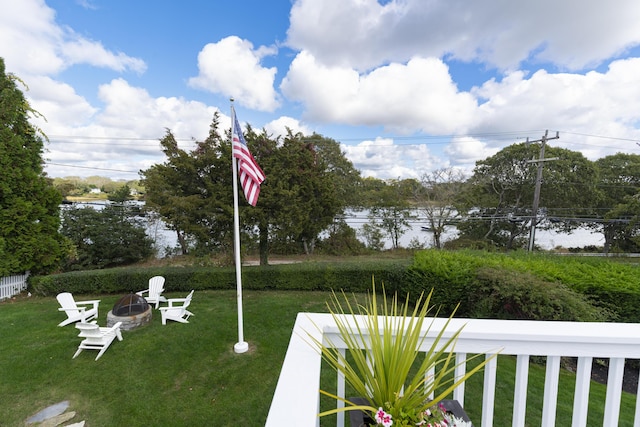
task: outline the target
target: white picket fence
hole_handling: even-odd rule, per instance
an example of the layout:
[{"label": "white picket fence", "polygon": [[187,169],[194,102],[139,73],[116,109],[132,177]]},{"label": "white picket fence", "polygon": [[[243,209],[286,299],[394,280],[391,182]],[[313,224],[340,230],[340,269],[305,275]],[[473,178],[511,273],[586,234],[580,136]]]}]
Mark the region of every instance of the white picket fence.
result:
[{"label": "white picket fence", "polygon": [[21,275],[15,275],[4,277],[0,279],[0,300],[14,296],[27,289],[27,280],[29,276],[29,271]]}]

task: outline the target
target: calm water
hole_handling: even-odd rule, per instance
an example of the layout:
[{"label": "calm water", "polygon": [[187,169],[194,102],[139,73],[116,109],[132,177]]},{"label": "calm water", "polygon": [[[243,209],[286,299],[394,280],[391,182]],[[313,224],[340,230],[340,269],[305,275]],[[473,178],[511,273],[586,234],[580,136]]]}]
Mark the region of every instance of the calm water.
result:
[{"label": "calm water", "polygon": [[[536,230],[535,240],[535,244],[543,249],[552,249],[558,246],[568,247],[582,247],[591,245],[604,246],[604,236],[600,233],[593,233],[587,229],[578,229],[570,234],[550,231]],[[433,237],[431,233],[423,231],[421,227],[427,224],[425,220],[410,221],[410,228],[400,239],[400,246],[404,247],[408,247],[414,238],[427,247],[433,247]],[[346,222],[358,232],[368,220],[366,211],[352,212],[347,215]],[[450,227],[442,240],[445,241],[454,239],[458,233],[455,227]],[[390,248],[392,243],[388,241],[385,247]],[[527,242],[529,237],[527,233]]]},{"label": "calm water", "polygon": [[[558,246],[568,247],[582,247],[590,245],[603,246],[605,237],[600,233],[593,233],[587,229],[579,229],[569,234],[549,231],[537,230],[535,244],[544,249],[552,249]],[[156,246],[161,252],[158,256],[162,256],[163,248],[169,247],[174,248],[177,244],[177,239],[174,231],[168,230],[162,221],[147,220],[147,234],[156,242]],[[418,220],[410,222],[410,228],[400,239],[400,246],[409,247],[413,239],[417,239],[425,247],[433,247],[433,239],[431,233],[423,231],[421,227],[427,224],[423,221]],[[368,223],[367,211],[348,211],[345,219],[348,225],[356,230],[360,239],[359,231],[364,224]],[[442,241],[451,240],[457,236],[457,230],[452,226],[445,235]],[[93,202],[88,204],[76,203],[75,206],[81,206],[85,205],[100,209],[104,206],[104,202]],[[391,242],[387,240],[385,248],[391,248]]]}]

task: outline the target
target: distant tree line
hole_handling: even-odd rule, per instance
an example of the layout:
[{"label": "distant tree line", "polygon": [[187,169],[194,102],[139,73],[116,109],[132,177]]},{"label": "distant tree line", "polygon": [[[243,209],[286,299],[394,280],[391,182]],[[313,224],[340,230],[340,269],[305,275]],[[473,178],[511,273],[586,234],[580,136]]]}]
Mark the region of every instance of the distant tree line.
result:
[{"label": "distant tree line", "polygon": [[53,186],[60,192],[64,199],[71,200],[79,198],[102,198],[111,200],[115,197],[118,201],[136,199],[143,194],[144,190],[138,180],[119,180],[115,181],[108,177],[94,176],[86,177],[68,176],[63,178],[57,177],[52,179]]}]

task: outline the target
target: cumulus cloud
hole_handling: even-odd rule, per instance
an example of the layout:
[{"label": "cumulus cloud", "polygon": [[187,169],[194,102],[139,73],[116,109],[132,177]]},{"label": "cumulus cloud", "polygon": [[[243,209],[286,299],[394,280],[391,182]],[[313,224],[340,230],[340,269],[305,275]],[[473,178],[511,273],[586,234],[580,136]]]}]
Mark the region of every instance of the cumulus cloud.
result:
[{"label": "cumulus cloud", "polygon": [[273,111],[279,104],[274,87],[274,82],[276,71],[276,67],[266,68],[261,65],[261,60],[266,56],[275,54],[277,49],[263,46],[255,50],[252,43],[235,36],[229,36],[216,43],[209,43],[198,54],[199,75],[189,79],[189,85],[196,88],[233,97],[239,104],[249,108],[264,111]]},{"label": "cumulus cloud", "polygon": [[[619,0],[614,6],[601,0],[566,1],[542,0],[534,2],[517,2],[501,0],[470,2],[463,0],[434,1],[414,0],[391,0],[382,4],[376,0],[297,0],[292,7],[287,42],[293,49],[309,51],[321,64],[365,70],[391,62],[405,62],[418,52],[423,56],[446,57],[482,62],[501,69],[512,69],[528,58],[538,61],[547,61],[567,69],[576,70],[598,63],[640,43],[640,11],[635,0]],[[607,28],[607,36],[603,37],[598,28]]]},{"label": "cumulus cloud", "polygon": [[418,144],[400,145],[390,138],[377,138],[373,140],[367,140],[354,145],[341,144],[341,148],[347,157],[361,173],[362,177],[374,177],[380,179],[414,178],[418,179],[428,170],[435,166],[440,167],[441,162],[433,157],[425,145]]},{"label": "cumulus cloud", "polygon": [[445,147],[444,152],[449,158],[452,165],[465,171],[469,171],[475,166],[475,162],[479,160],[484,159],[493,155],[498,151],[497,149],[488,147],[487,143],[484,142],[472,137],[459,137],[461,138],[456,138]]},{"label": "cumulus cloud", "polygon": [[309,52],[303,51],[293,60],[288,73],[281,85],[282,93],[292,100],[302,103],[306,109],[306,115],[310,120],[324,122],[336,122],[354,125],[382,125],[388,130],[403,133],[419,131],[434,133],[449,133],[464,127],[473,121],[473,114],[477,106],[474,98],[469,93],[459,92],[448,71],[448,67],[440,59],[414,57],[406,64],[389,64],[362,75],[352,69],[336,66],[330,67],[319,64]]},{"label": "cumulus cloud", "polygon": [[264,127],[267,131],[267,133],[273,136],[273,138],[284,137],[287,135],[287,129],[291,130],[293,134],[300,133],[304,135],[309,135],[313,132],[309,128],[298,120],[294,118],[286,116],[282,116],[277,119],[271,121],[267,123]]},{"label": "cumulus cloud", "polygon": [[[48,172],[57,176],[78,175],[78,170],[73,166],[81,163],[83,168],[96,169],[91,174],[104,169],[108,175],[136,179],[138,170],[166,161],[158,141],[164,134],[166,129],[170,129],[183,149],[192,149],[194,141],[206,139],[212,118],[217,109],[198,102],[176,97],[153,97],[143,88],[131,86],[126,80],[120,78],[99,86],[99,98],[104,104],[104,109],[93,107],[66,85],[56,84],[43,85],[37,79],[32,86],[35,90],[27,92],[30,101],[37,110],[46,112],[47,123],[38,118],[33,121],[50,137],[49,151],[46,156],[53,165],[48,166]],[[221,122],[230,122],[227,116],[221,115]]]},{"label": "cumulus cloud", "polygon": [[[529,77],[522,71],[510,73],[502,81],[491,80],[473,91],[474,95],[484,101],[478,108],[478,124],[475,130],[480,131],[507,129],[517,122],[521,129],[542,129],[547,128],[600,135],[615,135],[622,138],[639,139],[637,111],[640,111],[640,58],[632,58],[613,62],[606,72],[591,71],[583,75],[563,73],[551,74],[541,69]],[[562,137],[557,143],[562,146],[567,143]]]},{"label": "cumulus cloud", "polygon": [[82,97],[77,94],[71,85],[57,81],[46,76],[39,76],[37,77],[30,77],[27,82],[29,90],[25,92],[35,110],[44,114],[47,122],[51,124],[49,127],[64,123],[69,127],[84,126],[92,119],[98,109],[92,106]]},{"label": "cumulus cloud", "polygon": [[164,133],[164,128],[169,128],[178,138],[193,138],[201,140],[206,138],[213,115],[217,109],[196,101],[189,101],[182,98],[170,97],[151,97],[145,89],[132,86],[122,79],[116,79],[108,84],[101,85],[99,89],[99,97],[106,105],[97,119],[97,123],[103,126],[116,127],[129,135],[136,135],[142,137],[156,136],[160,132]]},{"label": "cumulus cloud", "polygon": [[[614,6],[599,0],[540,1],[534,2],[435,0],[293,0],[285,47],[261,46],[236,36],[214,35],[219,42],[178,47],[192,53],[192,59],[168,65],[173,73],[144,73],[147,64],[141,59],[110,48],[109,32],[102,32],[98,41],[58,22],[55,11],[42,0],[0,0],[0,55],[5,58],[7,70],[20,76],[31,89],[25,93],[34,107],[49,120],[35,122],[52,137],[48,159],[104,169],[141,169],[164,159],[157,141],[169,127],[185,148],[206,136],[215,107],[179,96],[186,80],[190,87],[229,97],[247,109],[264,111],[264,128],[274,136],[283,135],[286,128],[309,135],[314,129],[339,129],[362,143],[342,147],[364,175],[382,178],[419,177],[424,170],[446,167],[464,168],[525,137],[540,138],[545,129],[561,132],[553,144],[580,151],[591,160],[620,151],[640,152],[635,143],[640,140],[640,58],[614,59],[640,43],[640,10],[636,0],[619,0]],[[97,72],[94,68],[137,73],[127,78]],[[88,65],[86,82],[70,69],[76,64]],[[440,135],[444,142],[433,145],[420,136]],[[488,80],[473,73],[479,67],[496,78]],[[87,12],[95,3],[91,0],[76,0]],[[166,67],[165,58],[154,57],[153,67]],[[275,62],[286,75],[280,82],[276,68],[268,65]],[[229,117],[221,114],[221,128],[229,128]],[[464,86],[455,84],[458,78],[466,79]],[[363,135],[382,136],[363,141]],[[171,46],[167,46],[167,58],[172,58]],[[328,133],[327,137],[339,139],[340,135]],[[201,101],[211,95],[200,93]],[[415,144],[405,138],[416,136]]]},{"label": "cumulus cloud", "polygon": [[75,64],[86,64],[111,69],[119,72],[130,71],[142,74],[146,69],[146,64],[140,59],[129,56],[121,52],[113,52],[105,48],[100,42],[93,41],[76,34],[71,28],[59,26],[55,20],[55,12],[40,0],[22,0],[18,2],[7,0],[0,0],[0,44],[3,48],[2,55],[10,68],[20,75],[54,75]]}]

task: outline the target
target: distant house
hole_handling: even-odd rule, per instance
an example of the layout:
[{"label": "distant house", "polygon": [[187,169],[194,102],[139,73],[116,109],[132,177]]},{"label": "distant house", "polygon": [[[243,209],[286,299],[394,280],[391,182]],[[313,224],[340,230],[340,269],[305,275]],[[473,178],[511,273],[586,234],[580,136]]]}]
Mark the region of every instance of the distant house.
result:
[{"label": "distant house", "polygon": [[93,188],[88,192],[91,194],[100,194],[101,192],[102,191],[98,188]]}]

